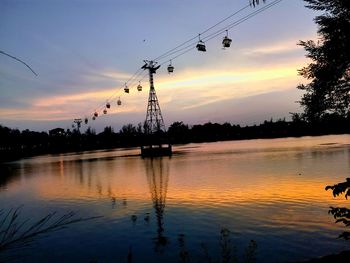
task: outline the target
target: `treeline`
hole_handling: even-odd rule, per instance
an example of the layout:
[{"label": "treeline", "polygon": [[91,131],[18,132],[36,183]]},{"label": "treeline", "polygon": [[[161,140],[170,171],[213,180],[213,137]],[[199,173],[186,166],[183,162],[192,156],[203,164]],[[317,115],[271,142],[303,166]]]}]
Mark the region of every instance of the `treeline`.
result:
[{"label": "treeline", "polygon": [[181,122],[175,122],[168,128],[168,137],[172,143],[207,142],[229,140],[237,140],[267,138],[295,137],[306,136],[308,135],[313,136],[331,134],[337,134],[350,133],[350,117],[346,118],[341,117],[338,115],[326,115],[323,119],[316,123],[310,123],[301,118],[299,114],[292,114],[292,121],[287,121],[283,119],[265,121],[259,125],[247,126],[233,125],[229,123],[220,124],[216,123],[208,123],[201,125],[197,125],[189,126]]},{"label": "treeline", "polygon": [[[19,131],[18,129],[12,129],[0,125],[0,160],[5,160],[41,154],[68,152],[125,147],[132,147],[149,144],[150,138],[146,136],[142,125],[126,124],[116,133],[112,127],[105,127],[104,131],[98,134],[90,127],[83,133],[76,129],[70,130],[66,130],[59,128],[53,129],[48,132],[36,132],[28,130]],[[291,122],[284,119],[264,121],[261,125],[243,126],[226,123],[222,124],[209,122],[201,125],[196,125],[190,126],[181,122],[175,122],[169,126],[167,133],[160,133],[155,137],[160,138],[163,143],[166,140],[173,144],[181,144],[193,142],[207,142],[227,140],[235,140],[265,138],[294,137],[309,135],[318,135],[348,133],[350,132],[350,118],[346,118],[335,115],[327,115],[320,122],[311,124],[301,118],[295,113]]]}]

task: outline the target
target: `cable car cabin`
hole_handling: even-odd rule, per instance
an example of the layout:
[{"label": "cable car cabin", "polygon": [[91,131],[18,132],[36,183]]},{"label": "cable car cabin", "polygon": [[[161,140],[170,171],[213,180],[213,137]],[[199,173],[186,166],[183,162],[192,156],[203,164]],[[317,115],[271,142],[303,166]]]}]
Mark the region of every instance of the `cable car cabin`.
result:
[{"label": "cable car cabin", "polygon": [[96,111],[94,114],[95,119],[97,116],[98,118],[98,113]]},{"label": "cable car cabin", "polygon": [[129,88],[127,87],[124,88],[125,93],[129,93]]},{"label": "cable car cabin", "polygon": [[232,40],[233,39],[231,39],[226,36],[223,38],[223,39],[222,43],[224,48],[226,48],[230,47]]},{"label": "cable car cabin", "polygon": [[107,102],[106,107],[107,108],[109,109],[111,106],[109,102]]},{"label": "cable car cabin", "polygon": [[84,121],[85,124],[88,124],[88,118],[85,118]]},{"label": "cable car cabin", "polygon": [[117,104],[119,107],[122,103],[120,99],[118,99]]},{"label": "cable car cabin", "polygon": [[170,75],[171,72],[172,74],[174,70],[174,66],[171,65],[171,64],[169,64],[167,70]]},{"label": "cable car cabin", "polygon": [[137,89],[139,92],[142,91],[142,86],[139,84],[138,83]]},{"label": "cable car cabin", "polygon": [[95,120],[97,118],[94,116],[93,115],[92,120]]},{"label": "cable car cabin", "polygon": [[104,109],[103,112],[105,114],[107,114],[107,109]]},{"label": "cable car cabin", "polygon": [[197,50],[200,51],[205,52],[206,51],[206,47],[203,41],[200,40],[196,46]]}]

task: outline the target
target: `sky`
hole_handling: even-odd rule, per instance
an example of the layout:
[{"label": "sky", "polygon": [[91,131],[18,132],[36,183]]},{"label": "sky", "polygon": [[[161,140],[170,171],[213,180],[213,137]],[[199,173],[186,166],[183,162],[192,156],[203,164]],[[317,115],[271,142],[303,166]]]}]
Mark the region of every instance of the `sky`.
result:
[{"label": "sky", "polygon": [[[0,50],[25,61],[39,76],[35,76],[25,65],[0,53],[0,124],[13,128],[46,131],[57,127],[70,128],[74,118],[89,118],[89,126],[98,131],[109,125],[118,130],[126,123],[137,124],[145,120],[149,87],[147,72],[142,72],[129,83],[130,94],[123,93],[123,86],[143,64],[143,60],[152,60],[191,38],[195,38],[189,45],[196,45],[196,36],[242,8],[246,8],[201,36],[202,38],[222,29],[274,1],[269,0],[255,8],[247,6],[249,0],[180,0],[174,1],[156,0],[0,0]],[[305,8],[303,0],[282,0],[280,3],[228,30],[228,35],[232,40],[231,48],[222,49],[221,42],[226,33],[222,32],[216,37],[205,43],[208,52],[199,52],[194,48],[171,61],[175,69],[173,74],[168,74],[166,68],[171,59],[180,53],[174,54],[158,61],[162,65],[154,77],[156,90],[166,127],[175,121],[182,121],[189,124],[201,124],[207,122],[230,123],[244,125],[258,124],[267,119],[290,118],[290,112],[298,112],[302,110],[297,102],[303,93],[295,87],[305,81],[296,72],[309,62],[302,47],[296,45],[301,40],[317,39],[317,28],[313,20],[317,13]],[[102,114],[103,106],[108,100],[112,105],[107,115]],[[96,110],[102,115],[92,122],[91,117]],[[140,93],[136,89],[139,80],[144,89]],[[118,107],[116,101],[119,97],[123,104]]]}]

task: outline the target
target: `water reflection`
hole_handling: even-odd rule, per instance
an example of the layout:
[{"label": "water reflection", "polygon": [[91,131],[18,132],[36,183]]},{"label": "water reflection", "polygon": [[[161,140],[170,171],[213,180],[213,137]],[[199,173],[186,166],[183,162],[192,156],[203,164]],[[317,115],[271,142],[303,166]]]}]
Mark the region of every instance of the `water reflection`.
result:
[{"label": "water reflection", "polygon": [[17,179],[20,175],[20,171],[19,171],[18,167],[14,167],[8,166],[4,164],[0,164],[0,174],[1,172],[0,179],[0,191],[4,191],[2,190],[6,189],[6,186]]},{"label": "water reflection", "polygon": [[[24,204],[24,216],[33,217],[38,213],[43,217],[47,212],[73,210],[84,216],[103,215],[99,225],[88,222],[79,229],[68,233],[61,232],[52,237],[52,243],[48,242],[39,245],[41,253],[46,253],[47,262],[52,262],[51,250],[65,254],[66,262],[89,262],[93,257],[105,262],[110,262],[120,255],[124,258],[118,262],[125,262],[127,252],[131,243],[135,262],[155,262],[150,259],[158,257],[158,262],[173,262],[168,256],[179,248],[185,259],[187,250],[195,254],[200,242],[206,241],[209,248],[217,246],[218,233],[223,226],[235,231],[234,240],[238,245],[246,243],[245,237],[254,238],[259,244],[260,258],[270,258],[274,261],[295,260],[326,253],[340,251],[342,244],[333,239],[342,230],[340,225],[335,226],[327,214],[329,206],[346,206],[348,201],[343,198],[333,200],[324,189],[325,185],[339,182],[348,176],[350,165],[350,136],[332,136],[324,138],[295,138],[272,140],[258,140],[189,145],[176,147],[175,151],[181,151],[185,154],[174,154],[172,158],[142,159],[136,156],[125,156],[125,151],[95,152],[85,152],[80,154],[41,156],[10,163],[0,168],[0,201],[2,208],[14,207],[18,204]],[[31,262],[43,262],[32,256]],[[77,239],[86,243],[75,242],[72,235]],[[186,233],[186,238],[179,233]],[[309,243],[315,244],[311,249]]]},{"label": "water reflection", "polygon": [[[146,169],[146,175],[149,188],[157,221],[157,235],[155,239],[155,250],[162,252],[162,248],[168,244],[168,238],[164,234],[164,212],[165,208],[169,177],[169,157],[165,158],[157,158],[145,159],[144,162]],[[149,220],[146,216],[144,220]]]}]

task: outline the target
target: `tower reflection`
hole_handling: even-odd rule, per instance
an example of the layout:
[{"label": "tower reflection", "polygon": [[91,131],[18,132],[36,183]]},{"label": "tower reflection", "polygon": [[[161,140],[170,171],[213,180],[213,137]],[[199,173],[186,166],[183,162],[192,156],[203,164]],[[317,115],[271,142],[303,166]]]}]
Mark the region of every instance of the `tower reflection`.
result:
[{"label": "tower reflection", "polygon": [[155,240],[155,250],[161,252],[164,247],[168,244],[168,238],[164,234],[164,213],[166,201],[166,197],[169,178],[169,157],[161,157],[157,158],[145,159],[144,161],[146,168],[146,173],[148,185],[149,187],[157,221],[157,235],[154,240]]}]

